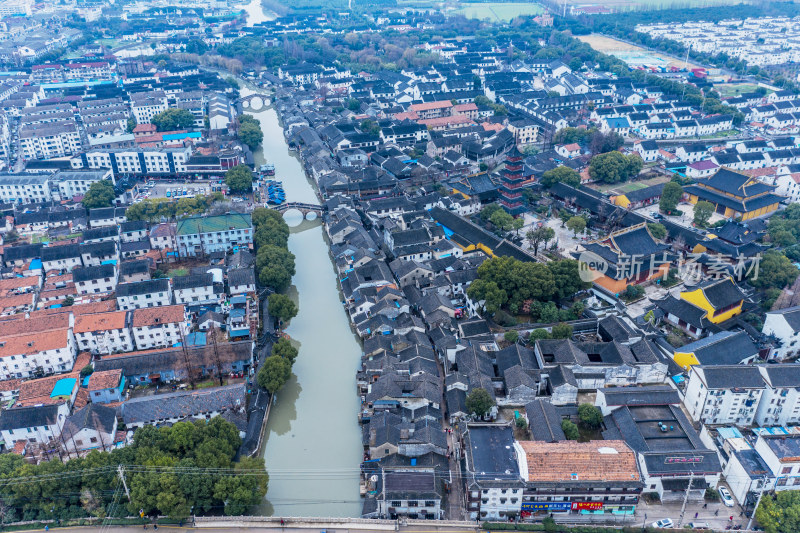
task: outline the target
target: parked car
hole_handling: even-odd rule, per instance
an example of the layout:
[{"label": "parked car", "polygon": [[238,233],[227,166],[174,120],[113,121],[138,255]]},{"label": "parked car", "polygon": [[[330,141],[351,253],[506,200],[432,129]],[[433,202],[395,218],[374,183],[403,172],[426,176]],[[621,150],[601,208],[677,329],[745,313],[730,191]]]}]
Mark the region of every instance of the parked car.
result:
[{"label": "parked car", "polygon": [[688,524],[691,529],[700,530],[707,530],[711,529],[709,524],[705,522],[692,522]]},{"label": "parked car", "polygon": [[721,485],[718,490],[721,499],[725,506],[729,507],[733,507],[735,504],[734,500],[731,494],[727,488]]},{"label": "parked car", "polygon": [[657,529],[665,529],[672,528],[673,526],[673,522],[670,518],[665,518],[652,523],[650,527]]}]

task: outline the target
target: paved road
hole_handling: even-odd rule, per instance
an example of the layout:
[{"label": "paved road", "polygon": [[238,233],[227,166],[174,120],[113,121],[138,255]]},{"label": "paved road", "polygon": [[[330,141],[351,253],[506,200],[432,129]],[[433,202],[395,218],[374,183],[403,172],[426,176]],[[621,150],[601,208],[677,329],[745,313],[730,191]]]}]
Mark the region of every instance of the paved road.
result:
[{"label": "paved road", "polygon": [[[265,533],[307,532],[314,529],[318,530],[323,529],[329,533],[385,533],[387,529],[377,529],[345,528],[334,525],[333,529],[325,527],[314,526],[302,527],[293,527],[288,523],[285,527],[250,527],[246,528]],[[459,528],[449,524],[437,525],[432,521],[430,525],[426,524],[421,526],[401,526],[398,531],[408,533],[462,533],[477,530],[477,526],[472,525]],[[61,531],[70,531],[70,533],[116,533],[141,533],[144,528],[137,526],[116,526],[102,527],[98,525],[94,527],[81,526],[52,528],[53,533]],[[212,525],[203,525],[203,527],[161,525],[157,530],[174,531],[197,531],[212,530],[224,533],[241,533],[243,527],[216,527]],[[44,532],[44,529],[31,529],[29,530],[15,530],[15,533]],[[148,527],[147,532],[154,533],[152,527]]]}]

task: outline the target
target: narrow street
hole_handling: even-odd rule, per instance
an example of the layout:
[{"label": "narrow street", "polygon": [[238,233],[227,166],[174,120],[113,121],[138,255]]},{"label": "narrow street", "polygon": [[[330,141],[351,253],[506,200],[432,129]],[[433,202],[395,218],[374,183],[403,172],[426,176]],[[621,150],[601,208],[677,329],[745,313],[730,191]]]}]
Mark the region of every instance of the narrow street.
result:
[{"label": "narrow street", "polygon": [[[465,503],[464,494],[464,487],[462,481],[460,463],[459,459],[461,450],[457,446],[458,430],[450,425],[448,413],[443,418],[443,429],[445,430],[448,447],[448,454],[450,477],[450,490],[447,494],[447,502],[445,518],[449,520],[463,520]],[[444,367],[441,360],[437,357],[437,364],[440,375],[444,378],[445,374]],[[442,388],[441,411],[445,413],[446,407],[445,389]]]}]

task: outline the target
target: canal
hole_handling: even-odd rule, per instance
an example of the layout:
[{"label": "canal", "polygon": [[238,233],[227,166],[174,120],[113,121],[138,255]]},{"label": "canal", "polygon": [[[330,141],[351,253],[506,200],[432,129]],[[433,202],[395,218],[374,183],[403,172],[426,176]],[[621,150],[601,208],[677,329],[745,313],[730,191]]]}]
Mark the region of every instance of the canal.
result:
[{"label": "canal", "polygon": [[[262,514],[277,516],[311,516],[360,517],[359,472],[362,445],[357,416],[359,406],[355,378],[362,350],[351,330],[342,305],[336,275],[320,221],[304,221],[298,211],[287,213],[287,221],[292,228],[288,247],[296,257],[296,273],[292,290],[299,303],[299,314],[291,322],[286,332],[299,344],[299,355],[294,365],[292,378],[277,395],[270,412],[264,446],[264,457],[270,480]],[[256,167],[267,160],[275,165],[277,179],[282,181],[288,201],[319,203],[298,159],[289,151],[275,109],[269,108],[253,115],[260,121],[264,136],[263,146],[254,153]],[[242,96],[249,94],[249,89],[242,88]]]}]

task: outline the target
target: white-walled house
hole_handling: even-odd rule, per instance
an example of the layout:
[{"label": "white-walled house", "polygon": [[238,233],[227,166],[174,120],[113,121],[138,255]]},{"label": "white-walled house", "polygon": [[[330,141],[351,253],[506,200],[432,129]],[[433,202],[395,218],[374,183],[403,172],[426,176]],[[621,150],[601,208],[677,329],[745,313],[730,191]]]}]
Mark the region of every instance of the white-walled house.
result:
[{"label": "white-walled house", "polygon": [[771,476],[775,478],[775,491],[790,490],[798,490],[800,486],[800,435],[767,435],[762,433],[758,438],[754,448],[770,469]]},{"label": "white-walled house", "polygon": [[77,316],[74,323],[74,332],[79,351],[88,351],[94,354],[108,354],[132,351],[134,347],[127,311],[111,311],[105,313],[85,314]]},{"label": "white-walled house", "polygon": [[782,360],[800,353],[800,305],[779,310],[767,312],[763,325],[762,331],[765,335],[774,337],[776,341],[774,345],[773,353],[776,360]]},{"label": "white-walled house", "polygon": [[113,292],[116,288],[117,284],[117,273],[114,264],[106,264],[104,265],[74,268],[73,273],[73,279],[77,294],[81,295],[100,294]]},{"label": "white-walled house", "polygon": [[74,336],[70,328],[65,328],[42,333],[36,333],[21,335],[0,339],[0,380],[19,378],[29,378],[40,372],[47,374],[65,372],[72,369],[77,352]]},{"label": "white-walled house", "polygon": [[61,441],[70,454],[96,449],[107,451],[113,449],[117,425],[116,409],[93,403],[89,403],[68,417],[63,425]]},{"label": "white-walled house", "polygon": [[138,309],[143,308],[170,305],[172,297],[171,287],[168,279],[163,278],[159,279],[128,283],[119,284],[117,288],[117,306],[122,310]]},{"label": "white-walled house", "polygon": [[684,404],[692,419],[711,425],[734,424],[744,426],[752,424],[755,417],[759,402],[766,386],[758,367],[751,365],[692,365],[689,369],[689,378],[684,399]]},{"label": "white-walled house", "polygon": [[33,443],[45,443],[59,438],[63,426],[69,413],[69,408],[67,403],[9,409],[0,411],[0,436],[3,440],[7,449],[13,448],[15,442],[22,441]]},{"label": "white-walled house", "polygon": [[189,331],[189,323],[187,319],[184,305],[169,305],[156,307],[134,309],[132,321],[133,335],[137,349],[144,350],[162,347],[171,347],[182,342]]},{"label": "white-walled house", "polygon": [[766,385],[756,416],[756,423],[761,426],[783,426],[800,424],[800,365],[793,364],[778,365],[769,364],[759,366]]}]

